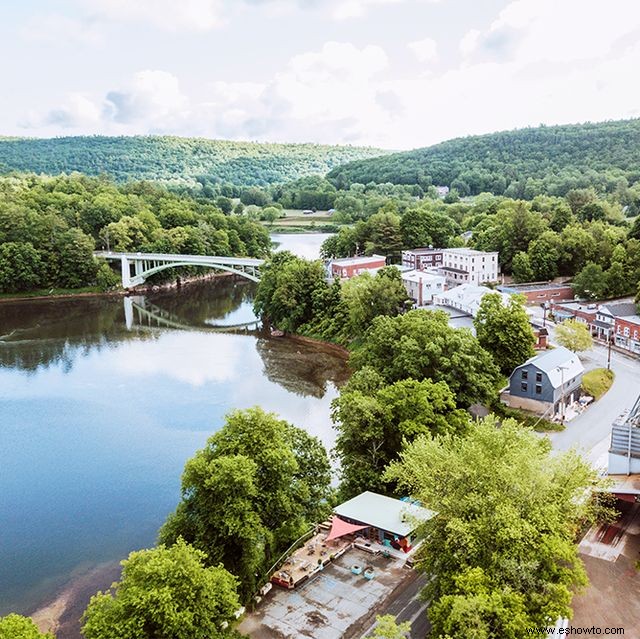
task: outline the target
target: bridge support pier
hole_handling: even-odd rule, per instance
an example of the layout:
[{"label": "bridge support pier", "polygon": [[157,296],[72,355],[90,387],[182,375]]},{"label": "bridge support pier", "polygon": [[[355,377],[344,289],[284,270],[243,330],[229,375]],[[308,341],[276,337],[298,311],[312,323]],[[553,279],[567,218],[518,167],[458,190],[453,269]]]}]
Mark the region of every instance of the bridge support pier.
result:
[{"label": "bridge support pier", "polygon": [[131,281],[130,264],[128,258],[125,256],[121,256],[121,266],[122,284],[123,288],[127,289],[131,287]]}]

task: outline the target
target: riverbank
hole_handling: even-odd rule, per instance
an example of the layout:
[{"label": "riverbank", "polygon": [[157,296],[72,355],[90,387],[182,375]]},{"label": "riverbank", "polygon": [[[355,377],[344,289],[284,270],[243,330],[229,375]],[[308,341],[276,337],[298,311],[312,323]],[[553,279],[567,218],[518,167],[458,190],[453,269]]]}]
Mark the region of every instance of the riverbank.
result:
[{"label": "riverbank", "polygon": [[50,632],[55,633],[56,639],[76,639],[80,638],[81,620],[82,616],[92,596],[98,592],[107,590],[113,582],[120,578],[121,568],[119,561],[115,561],[102,564],[73,576],[54,595],[35,610],[29,613],[41,632]]},{"label": "riverbank", "polygon": [[[86,287],[79,289],[55,289],[32,291],[16,294],[0,294],[0,304],[4,302],[75,299],[96,297],[101,298],[113,298],[124,297],[128,295],[145,294],[167,290],[171,290],[212,279],[228,277],[240,277],[232,273],[225,272],[219,273],[214,272],[192,277],[172,281],[159,284],[143,285],[130,289],[116,289],[108,291],[101,291],[94,287]],[[51,292],[52,290],[61,292]]]}]

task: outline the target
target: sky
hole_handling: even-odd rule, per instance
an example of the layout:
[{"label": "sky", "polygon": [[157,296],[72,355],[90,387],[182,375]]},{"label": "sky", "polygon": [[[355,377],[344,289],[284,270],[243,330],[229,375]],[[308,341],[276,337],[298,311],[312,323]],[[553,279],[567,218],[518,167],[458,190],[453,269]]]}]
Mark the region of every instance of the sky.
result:
[{"label": "sky", "polygon": [[0,135],[33,136],[164,134],[240,140],[366,145],[399,150],[420,147],[454,137],[531,126],[640,117],[640,0],[260,0],[0,0]]}]

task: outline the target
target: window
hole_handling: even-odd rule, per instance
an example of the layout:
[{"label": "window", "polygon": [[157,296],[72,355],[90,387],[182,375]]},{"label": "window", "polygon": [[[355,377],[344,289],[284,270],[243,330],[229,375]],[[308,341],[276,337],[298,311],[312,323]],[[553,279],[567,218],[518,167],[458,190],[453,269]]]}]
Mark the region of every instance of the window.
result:
[{"label": "window", "polygon": [[527,392],[528,386],[529,385],[525,382],[522,382],[521,385],[521,389],[523,392]]},{"label": "window", "polygon": [[540,372],[536,372],[536,382],[541,382],[542,380],[542,373]]},{"label": "window", "polygon": [[523,380],[529,379],[528,378],[528,372],[527,370],[523,370],[521,375]]},{"label": "window", "polygon": [[542,385],[540,384],[536,384],[535,389],[536,394],[541,394],[542,392]]}]

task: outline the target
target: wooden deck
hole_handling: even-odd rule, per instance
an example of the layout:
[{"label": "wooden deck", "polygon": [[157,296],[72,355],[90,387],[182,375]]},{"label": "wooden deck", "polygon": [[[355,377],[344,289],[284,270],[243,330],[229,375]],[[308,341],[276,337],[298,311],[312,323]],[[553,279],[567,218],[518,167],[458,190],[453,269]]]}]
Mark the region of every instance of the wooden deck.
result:
[{"label": "wooden deck", "polygon": [[327,542],[328,530],[322,530],[291,555],[277,571],[271,576],[271,582],[287,589],[293,589],[321,570],[327,564],[334,559],[338,558],[353,546],[354,537],[350,535]]}]

